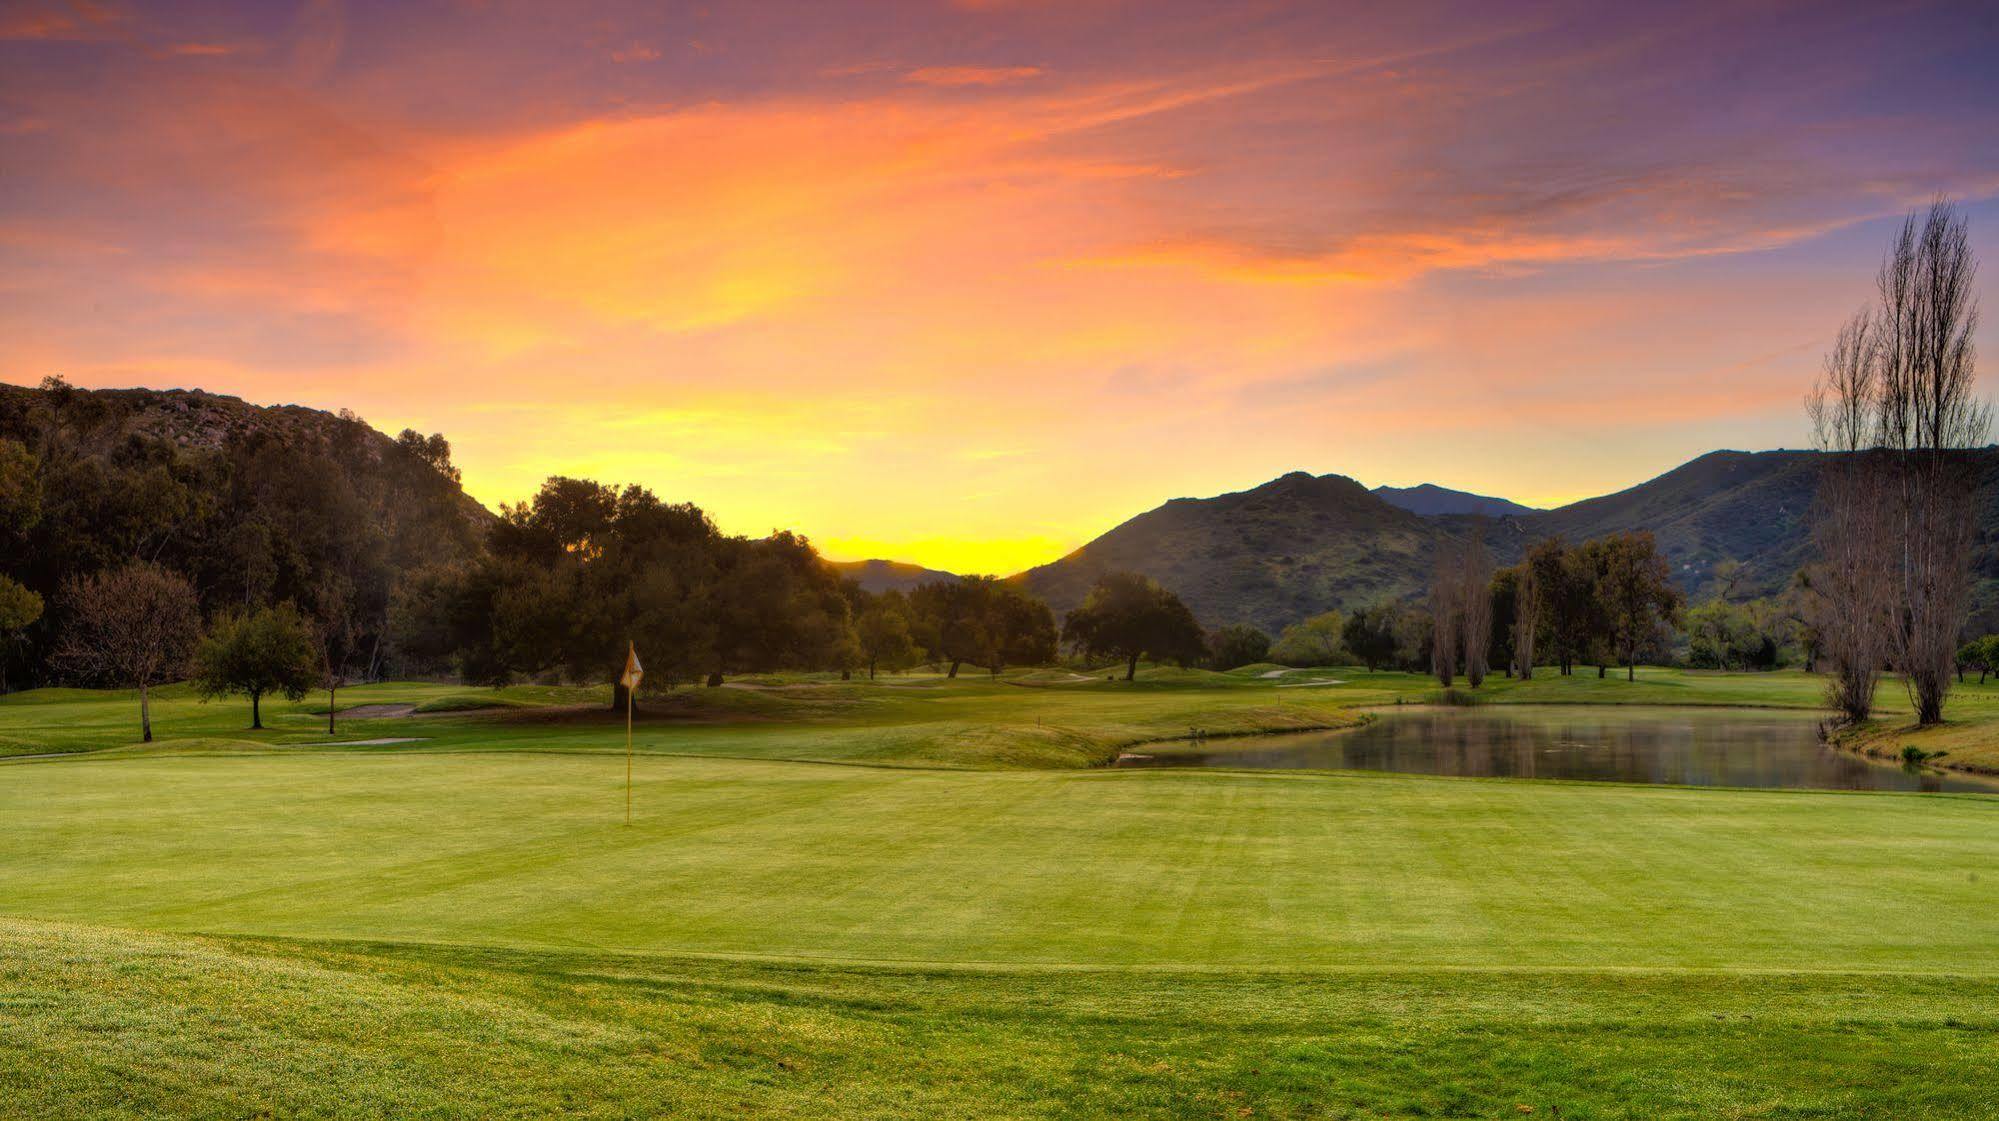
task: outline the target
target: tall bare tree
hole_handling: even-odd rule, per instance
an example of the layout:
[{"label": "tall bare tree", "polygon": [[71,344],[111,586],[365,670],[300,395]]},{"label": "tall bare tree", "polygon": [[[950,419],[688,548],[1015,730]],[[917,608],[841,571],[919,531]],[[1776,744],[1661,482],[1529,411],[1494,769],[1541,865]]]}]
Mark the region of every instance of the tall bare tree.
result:
[{"label": "tall bare tree", "polygon": [[1539,631],[1541,610],[1540,587],[1535,564],[1523,561],[1517,568],[1513,652],[1515,673],[1523,680],[1532,679],[1535,658],[1535,640]]},{"label": "tall bare tree", "polygon": [[1977,325],[1976,268],[1965,219],[1951,203],[1939,199],[1922,215],[1906,219],[1878,275],[1877,357],[1880,442],[1893,475],[1892,494],[1898,508],[1901,548],[1899,614],[1889,636],[1920,724],[1938,723],[1953,677],[1953,660],[1966,612],[1970,586],[1969,556],[1973,538],[1974,463],[1962,452],[1983,442],[1990,428],[1990,409],[1976,396],[1974,333]]},{"label": "tall bare tree", "polygon": [[1827,666],[1826,700],[1848,723],[1869,718],[1881,666],[1888,648],[1895,588],[1891,550],[1894,529],[1888,518],[1888,479],[1882,454],[1877,452],[1879,395],[1876,326],[1870,312],[1855,314],[1841,329],[1807,401],[1817,449],[1827,454],[1820,468],[1810,533],[1818,558],[1805,575],[1809,616]]},{"label": "tall bare tree", "polygon": [[1480,687],[1488,671],[1488,657],[1493,617],[1492,592],[1493,566],[1490,554],[1485,546],[1483,525],[1476,525],[1460,550],[1457,567],[1460,638],[1463,646],[1464,668],[1469,684],[1474,688]]},{"label": "tall bare tree", "polygon": [[60,664],[71,672],[99,683],[139,689],[143,739],[151,743],[149,688],[175,679],[184,672],[201,631],[196,595],[186,579],[158,565],[134,562],[117,569],[69,580],[62,597],[71,621],[55,651]]},{"label": "tall bare tree", "polygon": [[1431,625],[1431,656],[1432,672],[1443,686],[1450,687],[1454,682],[1458,667],[1458,657],[1462,636],[1461,620],[1463,591],[1460,557],[1447,545],[1437,555],[1429,592],[1429,610]]}]

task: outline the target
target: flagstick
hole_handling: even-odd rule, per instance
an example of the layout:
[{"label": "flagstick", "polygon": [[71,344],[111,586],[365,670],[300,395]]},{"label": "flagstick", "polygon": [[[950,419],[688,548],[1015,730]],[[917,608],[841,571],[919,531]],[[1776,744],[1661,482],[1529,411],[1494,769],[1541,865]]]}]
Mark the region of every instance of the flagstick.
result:
[{"label": "flagstick", "polygon": [[627,782],[626,823],[629,827],[631,821],[632,799],[632,759],[633,755],[632,738],[633,689],[627,688]]}]

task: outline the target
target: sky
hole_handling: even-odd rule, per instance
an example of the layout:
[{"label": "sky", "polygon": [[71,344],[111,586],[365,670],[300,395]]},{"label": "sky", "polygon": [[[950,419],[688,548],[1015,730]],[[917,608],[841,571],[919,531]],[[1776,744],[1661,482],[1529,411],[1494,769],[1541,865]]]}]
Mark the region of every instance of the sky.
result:
[{"label": "sky", "polygon": [[1122,3],[1088,0],[753,4],[0,0],[0,381],[202,388],[259,402],[353,409],[379,428],[445,432],[470,493],[491,506],[527,498],[549,474],[583,475],[701,504],[731,533],[799,529],[834,559],[889,557],[957,571],[1011,572],[1052,559],[1166,498],[1241,490],[1292,470],[1348,474],[1369,485],[1432,482],[1545,506],[1627,487],[1711,449],[1802,446],[1802,398],[1840,321],[1863,303],[1894,222],[1939,192],[1962,201],[1985,267],[1983,353],[1999,354],[1999,9],[1990,4]]}]

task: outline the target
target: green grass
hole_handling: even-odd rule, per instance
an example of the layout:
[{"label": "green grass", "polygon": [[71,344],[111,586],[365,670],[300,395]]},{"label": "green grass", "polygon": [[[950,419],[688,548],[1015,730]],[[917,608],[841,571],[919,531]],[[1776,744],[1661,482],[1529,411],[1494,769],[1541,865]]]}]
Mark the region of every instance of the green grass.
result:
[{"label": "green grass", "polygon": [[0,919],[1,1110],[18,1116],[347,1117],[996,1117],[1239,1118],[1521,1117],[1606,1118],[1990,1118],[1999,1104],[1993,1068],[1999,989],[1988,977],[1630,972],[1150,974],[976,968],[921,970],[595,954],[138,934]]},{"label": "green grass", "polygon": [[[1422,699],[1433,682],[1343,668],[1273,678],[1154,669],[1131,685],[1047,674],[872,684],[790,679],[653,700],[638,729],[636,821],[623,825],[623,725],[599,690],[509,689],[504,713],[349,721],[336,739],[422,737],[412,745],[325,747],[323,698],[267,705],[268,731],[250,734],[244,709],[167,690],[156,708],[161,744],[131,745],[129,697],[51,690],[0,699],[0,742],[61,757],[0,761],[0,1116],[91,1116],[1500,1117],[1620,1118],[1999,1117],[1999,797],[1754,791],[1294,772],[1122,771],[1086,766],[1146,737],[1356,720],[1353,706]],[[1811,705],[1815,678],[1644,671],[1638,683],[1584,676],[1488,684],[1492,701]],[[342,691],[341,703],[461,707],[486,691],[404,683]],[[1998,707],[1998,686],[1958,698],[1967,721]]]}]

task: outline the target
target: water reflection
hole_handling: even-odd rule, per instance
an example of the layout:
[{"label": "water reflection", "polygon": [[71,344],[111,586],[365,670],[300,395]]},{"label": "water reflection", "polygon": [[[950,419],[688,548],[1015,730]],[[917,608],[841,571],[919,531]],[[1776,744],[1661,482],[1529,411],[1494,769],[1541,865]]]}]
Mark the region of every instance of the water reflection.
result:
[{"label": "water reflection", "polygon": [[1553,706],[1497,705],[1471,708],[1408,707],[1382,710],[1374,723],[1357,730],[1239,738],[1149,747],[1120,759],[1119,766],[1166,766],[1349,769],[1473,777],[1508,777],[1774,788],[1999,792],[1999,780],[1872,761],[1822,746],[1816,736],[1819,714],[1763,710],[1622,706]]}]

